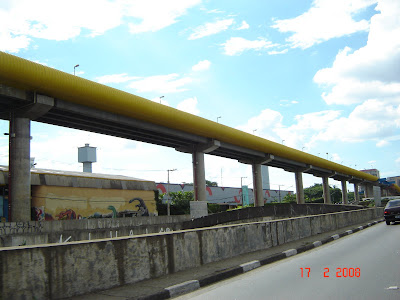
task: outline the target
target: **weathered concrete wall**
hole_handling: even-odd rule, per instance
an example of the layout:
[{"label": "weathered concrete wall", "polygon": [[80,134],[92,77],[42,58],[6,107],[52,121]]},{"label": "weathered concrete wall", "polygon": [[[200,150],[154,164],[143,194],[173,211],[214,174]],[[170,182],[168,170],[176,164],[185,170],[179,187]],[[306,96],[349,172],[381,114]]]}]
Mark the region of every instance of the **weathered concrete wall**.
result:
[{"label": "weathered concrete wall", "polygon": [[0,223],[0,247],[6,247],[24,245],[31,245],[53,243],[57,243],[62,235],[62,241],[71,236],[71,241],[101,239],[109,237],[113,237],[130,236],[142,234],[165,232],[182,229],[183,222],[190,220],[190,215],[182,215],[180,216],[137,217],[131,218],[114,218],[90,219],[78,220],[15,222]]},{"label": "weathered concrete wall", "polygon": [[109,288],[146,279],[153,278],[250,252],[268,248],[319,233],[375,219],[383,215],[383,208],[368,209],[294,218],[281,220],[222,226],[138,236],[50,245],[4,248],[0,250],[1,299],[58,299]]},{"label": "weathered concrete wall", "polygon": [[271,220],[277,218],[289,217],[305,215],[311,215],[359,209],[361,206],[343,205],[307,204],[281,204],[277,205],[270,205],[263,207],[254,207],[230,211],[219,213],[196,219],[191,219],[190,215],[180,216],[138,217],[130,218],[119,218],[113,219],[109,218],[55,221],[40,221],[0,223],[0,247],[54,243],[71,237],[69,241],[74,241],[100,239],[111,237],[131,236],[140,234],[155,233],[185,229],[191,229],[218,225]]},{"label": "weathered concrete wall", "polygon": [[182,226],[183,229],[189,229],[212,226],[223,224],[242,222],[245,220],[265,220],[265,217],[291,217],[309,215],[313,215],[337,212],[342,211],[356,210],[362,208],[362,206],[350,205],[322,204],[300,204],[289,203],[285,204],[268,205],[263,207],[252,207],[224,212],[214,214],[204,217],[187,221]]}]

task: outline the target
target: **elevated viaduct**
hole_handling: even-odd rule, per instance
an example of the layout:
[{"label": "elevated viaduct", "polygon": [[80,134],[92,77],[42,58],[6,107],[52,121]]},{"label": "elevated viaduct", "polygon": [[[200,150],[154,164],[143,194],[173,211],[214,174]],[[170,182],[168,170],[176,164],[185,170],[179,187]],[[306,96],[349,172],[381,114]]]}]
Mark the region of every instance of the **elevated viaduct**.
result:
[{"label": "elevated viaduct", "polygon": [[[8,54],[0,51],[0,118],[10,120],[9,191],[11,221],[30,221],[30,120],[130,139],[174,148],[178,151],[191,153],[193,160],[193,178],[196,201],[192,203],[194,211],[200,209],[206,215],[205,176],[204,153],[238,160],[240,163],[252,164],[255,199],[255,206],[263,206],[261,165],[281,168],[295,174],[297,203],[304,204],[304,196],[302,178],[302,173],[308,173],[322,178],[324,190],[324,203],[331,203],[329,191],[329,177],[342,181],[343,203],[347,205],[347,182],[352,183],[357,192],[359,183],[366,185],[370,196],[374,187],[379,188],[379,178],[321,158],[229,127],[158,103],[69,74]],[[359,194],[355,193],[357,202]],[[395,186],[396,190],[400,191],[399,187]]]}]

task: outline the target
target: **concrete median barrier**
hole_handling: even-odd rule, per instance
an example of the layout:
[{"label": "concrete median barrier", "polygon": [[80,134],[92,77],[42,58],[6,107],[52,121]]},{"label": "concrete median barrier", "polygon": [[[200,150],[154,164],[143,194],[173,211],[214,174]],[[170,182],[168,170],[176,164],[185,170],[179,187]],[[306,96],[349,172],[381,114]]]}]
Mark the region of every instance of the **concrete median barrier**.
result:
[{"label": "concrete median barrier", "polygon": [[1,292],[3,299],[58,299],[93,292],[157,277],[250,252],[270,248],[291,241],[326,231],[330,231],[358,223],[370,221],[382,216],[383,212],[381,208],[367,209],[293,218],[289,219],[221,226],[129,237],[122,237],[91,241],[84,241],[67,243],[4,248],[0,250],[1,268]]}]

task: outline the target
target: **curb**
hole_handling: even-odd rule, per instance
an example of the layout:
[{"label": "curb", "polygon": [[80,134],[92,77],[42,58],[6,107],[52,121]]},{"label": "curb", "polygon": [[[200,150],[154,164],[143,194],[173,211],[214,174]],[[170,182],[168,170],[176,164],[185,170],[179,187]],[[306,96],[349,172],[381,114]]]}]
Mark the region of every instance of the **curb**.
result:
[{"label": "curb", "polygon": [[337,234],[331,236],[320,241],[316,241],[310,244],[294,249],[290,249],[267,257],[261,260],[254,260],[229,269],[225,269],[210,275],[208,275],[197,280],[191,280],[175,285],[166,288],[162,291],[148,296],[137,298],[140,300],[158,300],[167,299],[188,293],[198,289],[235,276],[241,274],[242,274],[257,268],[283,259],[301,253],[305,252],[343,237],[357,232],[377,224],[384,221],[383,218],[382,220],[374,221],[363,226],[360,226],[350,230]]}]

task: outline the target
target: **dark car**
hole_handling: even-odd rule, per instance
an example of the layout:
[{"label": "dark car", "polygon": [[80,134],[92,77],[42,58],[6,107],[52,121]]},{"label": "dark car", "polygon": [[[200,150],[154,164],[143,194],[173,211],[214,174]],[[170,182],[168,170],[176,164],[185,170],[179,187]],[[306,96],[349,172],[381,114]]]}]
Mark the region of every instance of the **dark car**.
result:
[{"label": "dark car", "polygon": [[390,225],[392,221],[393,222],[399,221],[400,223],[400,199],[395,199],[397,200],[390,200],[387,204],[384,210],[384,214],[385,220],[387,225]]}]

